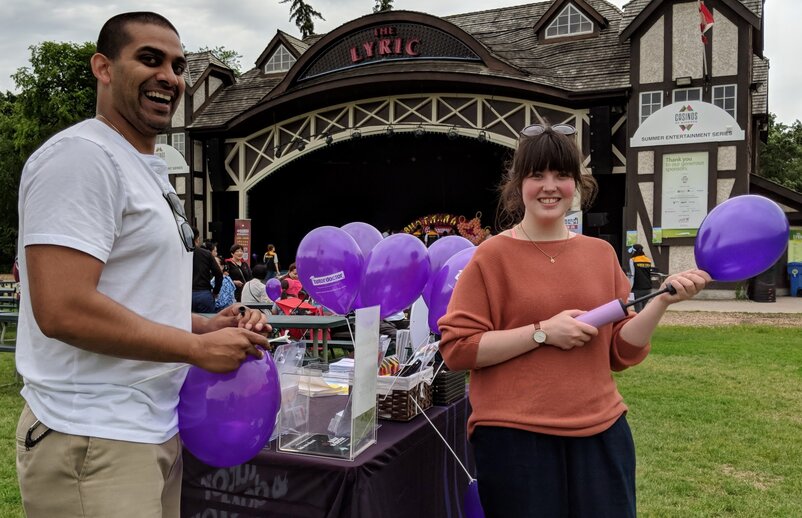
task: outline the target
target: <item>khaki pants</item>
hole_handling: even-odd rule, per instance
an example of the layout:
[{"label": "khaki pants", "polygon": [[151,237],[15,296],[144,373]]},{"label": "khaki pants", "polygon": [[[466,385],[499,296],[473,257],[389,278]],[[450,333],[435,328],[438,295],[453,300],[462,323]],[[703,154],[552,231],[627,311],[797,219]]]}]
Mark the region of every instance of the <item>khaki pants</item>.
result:
[{"label": "khaki pants", "polygon": [[[182,471],[181,443],[177,435],[161,445],[136,443],[64,434],[53,430],[32,447],[26,448],[25,439],[30,427],[37,421],[26,403],[21,414],[16,433],[17,451],[17,470],[23,505],[28,518],[90,518],[178,518],[180,514],[180,498]],[[49,429],[41,423],[31,435],[35,439]]]}]

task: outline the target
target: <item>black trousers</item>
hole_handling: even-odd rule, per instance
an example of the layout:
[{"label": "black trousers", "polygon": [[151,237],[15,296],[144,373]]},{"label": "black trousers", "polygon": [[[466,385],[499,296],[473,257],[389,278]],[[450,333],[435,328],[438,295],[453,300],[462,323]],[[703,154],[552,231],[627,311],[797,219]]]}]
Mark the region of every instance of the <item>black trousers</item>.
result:
[{"label": "black trousers", "polygon": [[478,426],[470,439],[474,449],[479,493],[486,518],[595,517],[623,518],[636,516],[635,483],[635,452],[631,432],[623,414],[608,430],[591,437],[563,437],[530,432],[511,428]]}]

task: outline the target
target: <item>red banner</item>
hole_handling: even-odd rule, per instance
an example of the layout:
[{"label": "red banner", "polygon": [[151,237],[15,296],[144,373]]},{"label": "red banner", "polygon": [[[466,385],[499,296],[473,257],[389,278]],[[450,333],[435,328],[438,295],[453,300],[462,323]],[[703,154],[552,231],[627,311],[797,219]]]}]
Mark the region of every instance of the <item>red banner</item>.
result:
[{"label": "red banner", "polygon": [[251,219],[236,219],[235,224],[234,243],[243,247],[243,261],[247,262],[250,266],[251,256]]}]

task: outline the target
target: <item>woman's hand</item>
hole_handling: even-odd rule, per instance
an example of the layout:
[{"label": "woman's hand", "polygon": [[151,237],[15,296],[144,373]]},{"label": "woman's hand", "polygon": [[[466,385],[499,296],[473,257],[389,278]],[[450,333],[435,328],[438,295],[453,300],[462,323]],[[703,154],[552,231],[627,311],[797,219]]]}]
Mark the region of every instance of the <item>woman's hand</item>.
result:
[{"label": "woman's hand", "polygon": [[708,273],[699,269],[693,269],[675,274],[668,277],[661,286],[661,289],[670,284],[675,288],[676,294],[664,293],[656,298],[667,305],[691,298],[700,292],[712,279]]},{"label": "woman's hand", "polygon": [[546,344],[554,346],[564,350],[569,350],[575,347],[580,347],[584,345],[599,333],[597,328],[577,320],[574,318],[586,312],[579,310],[566,310],[546,320],[540,322],[541,329],[547,334]]},{"label": "woman's hand", "polygon": [[243,282],[238,280],[232,280],[232,281],[237,288],[241,288],[243,286]]}]

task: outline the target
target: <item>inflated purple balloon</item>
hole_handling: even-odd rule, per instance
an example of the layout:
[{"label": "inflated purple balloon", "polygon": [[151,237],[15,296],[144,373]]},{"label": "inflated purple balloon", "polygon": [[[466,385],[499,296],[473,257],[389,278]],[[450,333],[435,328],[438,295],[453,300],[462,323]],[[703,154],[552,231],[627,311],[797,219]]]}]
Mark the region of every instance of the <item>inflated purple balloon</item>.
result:
[{"label": "inflated purple balloon", "polygon": [[280,404],[281,395],[278,372],[269,353],[260,359],[250,357],[235,371],[223,374],[209,372],[194,366],[190,368],[181,390],[178,408],[179,432],[184,446],[195,456],[207,464],[217,467],[229,467],[249,461],[263,448],[272,434]]},{"label": "inflated purple balloon", "polygon": [[266,282],[265,289],[267,295],[273,302],[279,299],[281,295],[281,284],[280,280],[274,277],[270,279]]},{"label": "inflated purple balloon", "polygon": [[433,279],[448,259],[461,250],[475,246],[469,240],[461,236],[450,235],[437,239],[428,249],[430,260],[430,278],[425,287],[422,296],[428,307],[431,293]]},{"label": "inflated purple balloon", "polygon": [[728,199],[710,211],[700,226],[695,242],[694,250],[696,263],[699,268],[709,273],[714,280],[730,282],[741,281],[762,273],[776,263],[786,249],[789,237],[789,222],[783,210],[774,202],[761,196],[753,195],[744,195]]},{"label": "inflated purple balloon", "polygon": [[439,328],[436,322],[447,312],[447,307],[460,273],[469,262],[476,250],[476,247],[472,247],[461,250],[451,257],[446,262],[436,275],[432,283],[432,289],[430,297],[428,320],[430,330],[436,334],[440,334]]},{"label": "inflated purple balloon", "polygon": [[464,496],[463,503],[465,518],[484,518],[485,516],[481,503],[478,488],[478,483],[475,479],[470,481],[468,488]]},{"label": "inflated purple balloon", "polygon": [[367,257],[363,279],[359,292],[359,307],[367,307],[380,304],[380,317],[385,318],[410,306],[420,295],[430,275],[430,262],[427,250],[421,240],[409,234],[399,233],[387,237],[377,244]]},{"label": "inflated purple balloon", "polygon": [[345,314],[349,312],[360,287],[363,272],[364,258],[359,246],[353,238],[342,229],[331,226],[323,226],[313,230],[304,237],[297,250],[296,262],[299,279],[307,292],[318,302],[338,314]]},{"label": "inflated purple balloon", "polygon": [[362,222],[353,222],[340,227],[354,239],[359,246],[365,258],[369,253],[383,238],[382,234],[372,225]]}]

